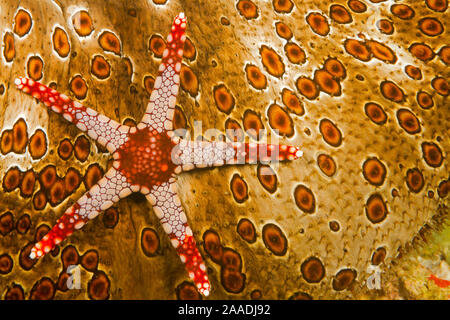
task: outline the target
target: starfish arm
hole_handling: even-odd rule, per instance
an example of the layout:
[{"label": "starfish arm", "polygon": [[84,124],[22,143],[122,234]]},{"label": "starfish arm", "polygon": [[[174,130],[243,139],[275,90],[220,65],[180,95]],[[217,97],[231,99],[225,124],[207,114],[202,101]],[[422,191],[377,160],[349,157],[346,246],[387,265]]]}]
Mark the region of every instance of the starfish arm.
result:
[{"label": "starfish arm", "polygon": [[37,99],[55,112],[61,114],[67,120],[73,123],[81,130],[86,132],[92,138],[108,149],[108,151],[113,152],[127,140],[127,134],[130,128],[126,126],[122,126],[117,122],[101,114],[99,114],[94,110],[86,107],[76,101],[71,100],[69,97],[54,90],[40,83],[24,77],[15,79],[15,83],[19,89]]},{"label": "starfish arm", "polygon": [[194,282],[201,294],[208,296],[210,291],[210,285],[206,271],[206,266],[196,245],[191,229],[188,225],[186,216],[181,205],[180,199],[177,194],[176,183],[173,179],[173,182],[166,182],[153,188],[147,196],[147,198],[153,206],[154,211],[160,220],[165,231],[167,233],[181,260],[184,263],[190,277]]},{"label": "starfish arm", "polygon": [[112,167],[101,179],[58,219],[52,229],[38,242],[33,247],[30,254],[31,259],[42,257],[75,231],[83,227],[87,221],[93,219],[101,212],[109,208],[121,198],[125,197],[132,192],[126,178]]},{"label": "starfish arm", "polygon": [[141,122],[146,125],[160,132],[167,131],[171,131],[173,128],[172,122],[176,100],[179,88],[180,80],[181,60],[182,62],[184,44],[186,37],[185,33],[187,20],[183,13],[180,13],[174,20],[170,33],[167,38],[167,46],[163,53],[163,57],[159,68],[159,72],[154,84],[154,86],[146,112]]},{"label": "starfish arm", "polygon": [[172,155],[173,161],[180,167],[182,171],[188,171],[197,168],[253,163],[264,162],[268,162],[298,159],[304,153],[297,147],[285,145],[264,144],[250,143],[227,142],[190,141],[181,139],[178,144],[174,147]]}]

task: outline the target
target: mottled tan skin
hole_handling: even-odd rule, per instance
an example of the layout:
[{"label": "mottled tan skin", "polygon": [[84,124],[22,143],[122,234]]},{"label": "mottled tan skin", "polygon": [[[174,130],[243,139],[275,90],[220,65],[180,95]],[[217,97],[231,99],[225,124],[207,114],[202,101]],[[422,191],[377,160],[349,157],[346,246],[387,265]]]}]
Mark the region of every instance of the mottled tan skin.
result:
[{"label": "mottled tan skin", "polygon": [[[203,129],[216,128],[222,131],[228,116],[217,109],[212,92],[215,85],[224,83],[235,97],[236,105],[229,116],[241,122],[244,111],[249,108],[260,113],[265,127],[273,135],[266,114],[267,107],[276,100],[281,105],[281,92],[284,87],[294,90],[304,103],[306,114],[300,117],[291,114],[295,128],[294,136],[281,142],[302,146],[304,155],[301,159],[274,167],[278,177],[278,190],[272,195],[263,188],[256,175],[256,166],[226,167],[210,170],[199,170],[179,176],[179,193],[190,223],[207,263],[212,285],[211,299],[249,299],[251,290],[260,289],[264,298],[286,299],[296,292],[306,292],[315,299],[375,297],[364,285],[373,250],[384,245],[388,253],[383,269],[395,259],[399,247],[409,244],[422,226],[439,213],[446,214],[450,196],[441,200],[435,190],[441,181],[449,178],[450,165],[447,159],[450,149],[450,100],[435,93],[430,84],[436,74],[449,79],[450,69],[437,57],[426,63],[414,58],[407,50],[411,43],[424,41],[436,52],[445,44],[449,44],[449,10],[439,13],[429,10],[421,0],[411,3],[416,13],[412,22],[393,18],[386,3],[375,4],[367,1],[368,11],[360,14],[352,12],[353,22],[342,26],[330,20],[328,1],[298,1],[290,14],[275,14],[271,1],[255,1],[260,18],[249,21],[239,14],[233,1],[170,1],[165,5],[155,5],[150,1],[113,1],[106,7],[103,1],[79,1],[80,6],[88,11],[93,20],[94,32],[82,41],[74,30],[70,18],[79,9],[68,0],[28,1],[2,3],[0,14],[0,33],[13,30],[14,17],[19,5],[32,13],[33,25],[29,34],[22,38],[15,35],[16,56],[11,64],[0,61],[0,82],[7,89],[0,97],[0,129],[10,129],[20,114],[26,118],[29,135],[39,126],[46,131],[50,151],[40,160],[33,162],[29,154],[0,156],[0,177],[13,165],[38,172],[49,163],[55,164],[61,177],[70,165],[84,173],[90,163],[97,162],[106,169],[109,154],[100,152],[94,144],[87,162],[81,163],[73,158],[63,162],[56,153],[59,141],[66,137],[73,141],[80,133],[77,128],[14,88],[14,77],[26,74],[26,62],[30,54],[38,54],[44,61],[43,83],[57,82],[59,91],[69,94],[69,80],[80,73],[89,86],[84,104],[120,122],[129,117],[139,120],[143,115],[149,96],[143,85],[145,75],[156,76],[159,61],[148,49],[148,41],[154,33],[165,37],[173,17],[183,10],[189,19],[188,36],[196,47],[197,55],[194,61],[184,60],[199,79],[199,92],[195,98],[181,89],[177,101],[184,111],[191,129],[195,120],[203,121]],[[98,249],[100,258],[99,269],[105,271],[111,282],[110,299],[175,299],[175,287],[189,278],[145,198],[136,196],[121,201],[118,206],[120,216],[118,225],[112,230],[104,227],[100,217],[69,238],[66,244],[73,243],[81,254],[92,248]],[[0,191],[0,214],[11,209],[16,221],[24,211],[31,214],[32,227],[24,236],[14,232],[0,238],[0,253],[8,253],[15,259],[12,272],[0,277],[0,296],[13,282],[21,284],[27,298],[34,283],[45,275],[56,281],[61,270],[61,257],[46,256],[29,271],[24,271],[17,262],[20,249],[33,239],[35,230],[42,222],[51,225],[64,210],[85,191],[83,184],[65,201],[54,209],[48,204],[43,211],[34,211],[31,199],[22,199],[18,190],[10,193]],[[202,233],[211,228],[219,233],[222,244],[238,251],[243,259],[243,272],[247,277],[244,290],[238,294],[228,294],[220,282],[220,267],[207,257],[201,245]],[[295,88],[295,81],[301,74],[311,78],[328,56],[337,57],[345,66],[348,76],[341,81],[342,93],[339,97],[331,97],[323,93],[314,101],[305,100]],[[397,54],[398,62],[389,65],[375,58],[366,64],[344,52],[343,40],[357,37],[358,33],[386,44]],[[286,58],[283,48],[286,41],[276,35],[274,21],[284,21],[294,33],[293,40],[306,51],[307,61],[302,65],[293,65]],[[286,256],[276,257],[263,245],[261,233],[265,223],[276,223],[289,240]],[[362,175],[362,163],[371,156],[379,158],[387,168],[386,180],[381,187],[372,187]],[[280,80],[269,75],[262,65],[259,50],[263,44],[272,47],[282,58],[286,71]],[[366,218],[364,206],[367,199],[374,192],[380,193],[386,202],[389,214],[383,223],[374,225]],[[309,256],[317,256],[325,266],[326,274],[319,284],[307,284],[300,271],[300,265]],[[153,227],[160,236],[161,247],[158,256],[148,258],[142,253],[140,242],[141,230],[146,227]],[[313,191],[316,201],[315,214],[305,214],[295,204],[293,193],[297,184],[304,184]],[[417,115],[422,126],[421,134],[409,135],[398,124],[395,114],[400,107],[407,107]],[[68,33],[71,49],[69,58],[61,60],[52,48],[51,34],[56,23]],[[335,148],[325,143],[319,131],[319,121],[324,118],[332,119],[343,135],[342,146]],[[440,168],[431,168],[423,160],[420,145],[423,141],[433,141],[439,145],[445,158]],[[439,18],[447,32],[438,37],[426,37],[416,29],[419,18],[427,15]],[[334,275],[343,267],[357,270],[356,282],[347,290],[335,293],[331,284]],[[122,56],[104,52],[97,42],[102,29],[113,31],[121,40]],[[309,11],[322,12],[330,24],[330,33],[325,38],[314,33],[304,19]],[[244,70],[246,63],[255,64],[268,78],[268,88],[262,91],[253,89],[247,81]],[[406,101],[400,104],[384,99],[378,85],[385,79],[393,81],[405,91]],[[111,77],[101,82],[90,73],[90,61],[95,54],[102,54],[111,65]],[[230,180],[234,173],[240,173],[248,185],[249,199],[241,204],[236,203],[230,191]],[[370,101],[381,104],[389,117],[387,123],[381,127],[372,123],[364,113],[364,104]],[[257,242],[248,245],[236,232],[236,225],[241,217],[249,218],[257,229]],[[419,194],[410,193],[405,182],[406,170],[413,167],[420,168],[426,184]],[[330,154],[337,163],[337,173],[330,179],[319,170],[316,159],[320,153]],[[56,299],[87,299],[86,287],[92,273],[82,270],[82,289],[56,293]],[[435,106],[429,110],[420,109],[414,97],[420,88],[432,94]],[[385,17],[392,19],[396,31],[391,35],[384,35],[375,27],[375,21]],[[413,64],[422,70],[423,80],[413,81],[403,72],[405,64]],[[128,76],[124,57],[131,58],[134,75]],[[340,231],[332,232],[328,226],[331,220],[339,221]],[[219,22],[224,16],[232,23],[227,27]],[[391,188],[399,190],[399,197],[392,198]],[[389,272],[382,276],[384,284],[390,281]],[[129,9],[136,9],[136,18],[127,14]],[[428,189],[436,192],[433,199],[427,197]],[[364,81],[356,80],[358,74],[364,76]],[[346,6],[346,1],[335,1]],[[307,127],[312,135],[304,133]]]}]

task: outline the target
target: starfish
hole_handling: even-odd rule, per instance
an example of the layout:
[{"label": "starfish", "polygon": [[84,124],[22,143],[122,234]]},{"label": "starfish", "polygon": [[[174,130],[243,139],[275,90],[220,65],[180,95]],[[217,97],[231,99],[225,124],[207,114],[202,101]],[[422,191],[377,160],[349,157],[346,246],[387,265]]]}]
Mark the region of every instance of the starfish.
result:
[{"label": "starfish", "polygon": [[134,192],[140,192],[146,196],[187,270],[189,276],[194,282],[200,293],[207,297],[211,289],[206,270],[206,266],[198,249],[179,198],[177,194],[176,179],[179,173],[197,168],[250,163],[272,160],[295,160],[303,154],[298,147],[283,145],[215,141],[193,141],[182,139],[174,133],[172,121],[180,80],[180,73],[187,21],[184,13],[180,13],[174,20],[171,30],[167,38],[167,43],[146,111],[140,123],[135,127],[123,125],[99,113],[40,83],[24,77],[15,78],[15,83],[19,89],[35,98],[76,126],[107,149],[113,156],[113,164],[103,177],[58,219],[52,229],[38,242],[34,244],[30,254],[31,259],[41,258],[77,230],[115,203]]}]

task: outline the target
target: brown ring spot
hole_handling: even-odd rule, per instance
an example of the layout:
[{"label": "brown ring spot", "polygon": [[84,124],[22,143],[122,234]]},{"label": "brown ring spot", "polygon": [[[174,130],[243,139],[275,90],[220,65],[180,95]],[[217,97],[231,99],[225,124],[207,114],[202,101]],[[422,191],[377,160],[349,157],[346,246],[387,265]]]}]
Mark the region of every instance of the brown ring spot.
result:
[{"label": "brown ring spot", "polygon": [[194,44],[190,38],[188,37],[187,36],[184,45],[183,54],[183,58],[184,57],[192,61],[193,60],[195,60],[197,52]]},{"label": "brown ring spot", "polygon": [[184,64],[182,64],[180,74],[180,81],[182,89],[186,91],[193,97],[197,96],[199,87],[198,79],[196,75],[191,69],[191,68]]},{"label": "brown ring spot", "polygon": [[261,90],[265,89],[267,86],[267,79],[265,75],[261,72],[259,68],[253,65],[247,64],[245,67],[246,76],[248,81],[252,87],[256,89]]},{"label": "brown ring spot", "polygon": [[338,4],[334,4],[332,5],[331,5],[329,10],[329,14],[332,19],[338,23],[343,24],[351,23],[353,21],[352,17],[350,13],[344,6]]},{"label": "brown ring spot", "polygon": [[440,167],[442,165],[444,158],[441,150],[435,143],[431,142],[423,142],[421,146],[423,155],[423,158],[428,165],[434,168]]},{"label": "brown ring spot", "polygon": [[41,129],[37,129],[32,136],[31,136],[29,141],[28,150],[31,156],[34,160],[42,158],[47,151],[47,140],[45,132]]},{"label": "brown ring spot", "polygon": [[31,225],[31,219],[29,215],[27,214],[23,214],[17,221],[15,226],[18,233],[23,235],[23,234],[27,233]]},{"label": "brown ring spot", "polygon": [[69,167],[64,178],[65,189],[68,195],[72,194],[80,185],[82,180],[80,172],[76,169],[72,167]]},{"label": "brown ring spot", "polygon": [[393,34],[394,30],[394,27],[393,22],[387,19],[381,19],[376,22],[376,25],[380,32],[385,34],[389,35]]},{"label": "brown ring spot", "polygon": [[311,214],[314,213],[315,209],[315,198],[313,192],[309,188],[305,186],[300,184],[295,189],[294,193],[294,197],[296,204],[303,212]]},{"label": "brown ring spot", "polygon": [[275,24],[276,32],[278,36],[285,39],[286,40],[290,40],[288,39],[292,38],[293,34],[289,27],[285,23],[278,21]]},{"label": "brown ring spot", "polygon": [[242,269],[242,259],[239,253],[231,248],[225,247],[224,249],[223,247],[222,255],[220,263],[223,268],[235,270],[240,272]]},{"label": "brown ring spot", "polygon": [[111,52],[119,56],[121,55],[121,43],[118,37],[113,33],[109,31],[104,31],[100,36],[98,40],[100,46],[103,50]]},{"label": "brown ring spot", "polygon": [[387,171],[385,166],[381,161],[374,157],[370,158],[368,158],[363,164],[362,168],[362,172],[365,179],[371,184],[376,186],[380,186],[384,183],[386,176]]},{"label": "brown ring spot", "polygon": [[231,268],[223,268],[222,266],[221,271],[221,281],[222,285],[226,291],[232,293],[236,294],[242,292],[245,286],[245,282],[246,278],[245,274]]},{"label": "brown ring spot", "polygon": [[334,147],[338,147],[341,145],[342,141],[342,135],[340,131],[334,123],[328,119],[322,119],[319,124],[319,130],[325,142]]},{"label": "brown ring spot", "polygon": [[70,274],[66,272],[62,271],[59,275],[58,279],[56,283],[56,289],[60,291],[65,292],[68,290],[69,290],[67,286],[67,281],[69,280],[70,276]]},{"label": "brown ring spot", "polygon": [[56,170],[56,167],[53,165],[48,165],[42,169],[39,174],[39,178],[40,184],[43,189],[49,189],[56,181],[58,177]]},{"label": "brown ring spot", "polygon": [[109,298],[110,292],[110,281],[107,276],[103,271],[96,271],[91,279],[88,283],[88,295],[90,299],[95,300],[105,300]]},{"label": "brown ring spot", "polygon": [[431,17],[427,17],[420,19],[418,23],[418,27],[421,32],[428,36],[433,37],[437,36],[443,33],[444,29],[443,25],[442,24],[438,19]]},{"label": "brown ring spot", "polygon": [[387,46],[377,41],[373,40],[368,40],[366,44],[373,55],[376,58],[384,62],[393,64],[397,61],[397,57],[392,49],[391,49]]},{"label": "brown ring spot", "polygon": [[429,109],[433,107],[434,106],[434,102],[432,96],[426,92],[424,91],[418,91],[416,97],[416,99],[420,107],[424,109]]},{"label": "brown ring spot", "polygon": [[184,281],[176,287],[176,295],[178,300],[202,300],[202,296],[201,295],[198,291],[196,287],[193,283],[186,281]]},{"label": "brown ring spot", "polygon": [[5,130],[4,132],[3,130],[0,140],[0,147],[1,153],[5,155],[12,151],[13,143],[13,135],[12,130]]},{"label": "brown ring spot", "polygon": [[28,144],[28,136],[27,125],[24,119],[20,117],[13,126],[12,130],[13,142],[12,149],[15,153],[19,154],[23,154],[25,152],[27,144]]},{"label": "brown ring spot", "polygon": [[344,47],[347,53],[348,53],[357,59],[358,59],[365,62],[369,61],[371,58],[371,54],[369,49],[364,42],[359,41],[354,39],[346,39],[344,43]]},{"label": "brown ring spot", "polygon": [[23,289],[21,285],[14,283],[13,283],[12,287],[8,287],[7,291],[5,295],[5,300],[24,300],[25,298],[24,290]]},{"label": "brown ring spot", "polygon": [[405,130],[407,133],[412,134],[420,133],[421,129],[420,123],[418,119],[410,110],[401,108],[403,109],[398,110],[396,114],[398,122],[401,128]]},{"label": "brown ring spot", "polygon": [[109,63],[104,57],[100,55],[96,55],[92,60],[91,65],[91,73],[99,79],[103,80],[108,78],[110,76],[111,68],[110,64]]},{"label": "brown ring spot", "polygon": [[36,81],[39,81],[43,76],[43,60],[38,56],[33,56],[28,59],[27,64],[27,71],[28,77]]},{"label": "brown ring spot", "polygon": [[333,279],[332,284],[333,289],[337,291],[342,291],[348,288],[353,282],[356,279],[357,273],[354,269],[342,269],[337,273]]},{"label": "brown ring spot", "polygon": [[32,26],[32,19],[30,13],[22,9],[20,9],[17,13],[15,17],[14,29],[14,33],[15,33],[20,37],[22,37],[26,35],[30,30]]},{"label": "brown ring spot", "polygon": [[434,11],[439,12],[444,12],[447,10],[448,6],[448,1],[446,0],[425,0],[427,7]]},{"label": "brown ring spot", "polygon": [[87,159],[89,155],[90,151],[90,143],[88,139],[83,135],[79,135],[75,141],[74,148],[75,157],[81,162],[85,162]]},{"label": "brown ring spot", "polygon": [[1,215],[0,216],[0,234],[3,236],[5,236],[11,232],[14,228],[14,219],[12,214],[9,210]]},{"label": "brown ring spot", "polygon": [[314,74],[314,82],[316,83],[320,90],[330,95],[331,96],[337,96],[341,95],[341,87],[338,81],[336,81],[333,77],[328,71],[322,69],[320,70],[316,70]]},{"label": "brown ring spot", "polygon": [[424,186],[424,179],[422,173],[419,169],[415,168],[411,169],[408,169],[406,176],[406,183],[408,188],[411,192],[418,193],[421,191]]},{"label": "brown ring spot", "polygon": [[327,36],[330,30],[328,22],[326,18],[326,17],[321,14],[316,12],[311,12],[313,13],[309,13],[306,17],[306,21],[311,28],[313,32],[321,36]]},{"label": "brown ring spot", "polygon": [[349,8],[353,11],[357,13],[362,13],[366,11],[367,9],[367,5],[361,1],[357,0],[349,0],[347,4],[348,4]]},{"label": "brown ring spot", "polygon": [[212,230],[207,230],[203,235],[203,247],[206,253],[210,256],[212,261],[216,263],[221,263],[222,259],[223,252],[223,248],[220,241],[220,238],[216,231]]},{"label": "brown ring spot", "polygon": [[431,48],[427,45],[423,43],[413,43],[408,49],[412,55],[421,60],[426,62],[432,60],[435,56],[435,54]]},{"label": "brown ring spot", "polygon": [[76,248],[72,245],[68,245],[62,250],[61,255],[61,259],[63,266],[63,270],[67,270],[68,266],[75,265],[79,264],[80,259],[79,254]]},{"label": "brown ring spot", "polygon": [[164,39],[159,35],[152,35],[149,41],[149,49],[153,52],[154,56],[158,58],[162,58],[163,53],[166,47],[166,43]]},{"label": "brown ring spot", "polygon": [[416,67],[412,65],[409,65],[405,66],[405,73],[412,79],[417,80],[421,80],[422,78],[422,73],[420,69],[421,68]]},{"label": "brown ring spot", "polygon": [[66,193],[64,180],[58,178],[50,188],[49,191],[48,196],[48,200],[50,204],[50,205],[54,207],[58,205],[65,199]]},{"label": "brown ring spot", "polygon": [[152,76],[146,75],[143,80],[144,86],[145,89],[149,96],[150,96],[153,90],[155,81],[154,77]]},{"label": "brown ring spot", "polygon": [[260,49],[260,53],[263,65],[269,74],[275,77],[279,78],[283,75],[285,71],[285,67],[280,56],[277,54],[275,50],[265,45],[263,45]]},{"label": "brown ring spot", "polygon": [[382,125],[386,123],[387,119],[387,115],[384,110],[379,104],[372,102],[367,102],[364,107],[365,113],[371,121],[378,125]]},{"label": "brown ring spot", "polygon": [[262,298],[262,294],[261,290],[257,289],[253,290],[250,294],[250,298],[253,300],[260,300]]},{"label": "brown ring spot", "polygon": [[283,232],[279,227],[271,223],[269,223],[263,226],[262,235],[263,241],[267,249],[277,256],[283,256],[286,254],[288,247],[288,242],[286,237]]},{"label": "brown ring spot", "polygon": [[374,265],[378,265],[384,262],[384,260],[386,256],[386,249],[383,247],[379,247],[373,252],[371,260],[371,264]]},{"label": "brown ring spot", "polygon": [[258,16],[258,8],[252,1],[248,0],[240,0],[236,5],[236,7],[240,15],[244,17],[248,20],[252,19],[256,19]]},{"label": "brown ring spot", "polygon": [[85,99],[87,94],[88,88],[85,81],[80,75],[77,75],[71,79],[69,85],[70,89],[78,100],[82,100]]},{"label": "brown ring spot", "polygon": [[43,277],[43,278],[36,282],[31,290],[30,295],[30,300],[52,300],[54,297],[56,289],[55,285],[51,279],[47,277]]},{"label": "brown ring spot", "polygon": [[268,165],[258,164],[257,171],[257,175],[258,179],[261,184],[269,193],[273,193],[276,191],[277,187],[277,176],[274,170]]},{"label": "brown ring spot", "polygon": [[104,173],[103,169],[102,168],[98,163],[94,163],[90,165],[86,171],[85,174],[83,181],[87,190],[90,190],[102,177]]},{"label": "brown ring spot", "polygon": [[285,87],[282,91],[282,101],[284,105],[288,108],[288,110],[299,116],[303,116],[305,114],[305,110],[303,104],[295,94],[294,92],[286,88]]},{"label": "brown ring spot", "polygon": [[35,210],[43,210],[45,207],[47,203],[47,199],[44,191],[40,190],[37,192],[36,192],[33,198],[33,205]]},{"label": "brown ring spot", "polygon": [[220,21],[222,25],[227,26],[231,25],[230,24],[229,18],[228,20],[226,17],[221,17]]},{"label": "brown ring spot", "polygon": [[289,300],[312,300],[312,297],[308,294],[304,292],[295,292],[291,297],[290,295]]},{"label": "brown ring spot", "polygon": [[29,256],[31,252],[31,250],[34,246],[34,243],[29,243],[24,247],[22,248],[19,254],[19,264],[21,268],[27,271],[31,269],[38,260],[39,259],[30,259]]},{"label": "brown ring spot", "polygon": [[330,230],[334,232],[338,232],[340,230],[340,226],[338,222],[334,220],[329,222],[329,226]]},{"label": "brown ring spot", "polygon": [[310,100],[314,100],[319,95],[319,91],[314,81],[306,77],[302,76],[300,76],[296,81],[296,86],[299,92],[308,99]]},{"label": "brown ring spot", "polygon": [[431,84],[434,90],[440,95],[445,97],[449,95],[450,89],[450,87],[446,79],[442,77],[438,77],[437,75],[431,82]]},{"label": "brown ring spot", "polygon": [[385,80],[380,83],[380,90],[382,94],[385,98],[394,102],[400,103],[404,101],[405,100],[405,96],[403,90],[397,85],[393,82],[389,80]]},{"label": "brown ring spot", "polygon": [[291,118],[285,109],[276,104],[271,104],[268,109],[267,113],[269,121],[269,124],[273,130],[276,130],[279,135],[288,137],[292,137],[295,133],[292,119]]},{"label": "brown ring spot", "polygon": [[369,198],[366,203],[365,209],[367,218],[369,219],[369,221],[375,224],[382,222],[386,218],[388,214],[386,205],[381,195],[377,194],[372,194]]},{"label": "brown ring spot", "polygon": [[77,34],[82,37],[87,36],[94,30],[92,20],[87,11],[83,10],[81,10],[74,14],[72,18],[72,23]]},{"label": "brown ring spot", "polygon": [[391,13],[395,16],[399,18],[404,20],[408,20],[412,19],[415,15],[415,11],[409,6],[404,4],[393,4],[390,8]]},{"label": "brown ring spot", "polygon": [[64,160],[68,160],[72,155],[73,151],[73,146],[71,142],[68,138],[64,138],[64,139],[60,141],[60,143],[58,147],[58,151],[57,151],[60,158]]},{"label": "brown ring spot", "polygon": [[234,120],[235,119],[228,118],[225,122],[225,128],[226,134],[228,139],[235,142],[243,142],[245,138],[244,133],[238,121]]},{"label": "brown ring spot", "polygon": [[154,229],[150,228],[145,228],[142,230],[141,237],[141,248],[144,254],[148,257],[153,257],[157,255],[160,247],[160,242],[159,237],[157,233]]},{"label": "brown ring spot", "polygon": [[240,175],[236,173],[237,174],[234,174],[230,182],[230,188],[232,192],[234,198],[236,202],[241,203],[242,203],[248,199],[248,188],[247,184]]},{"label": "brown ring spot", "polygon": [[291,42],[289,42],[284,46],[284,50],[287,57],[290,62],[294,64],[302,64],[306,62],[306,54],[304,50],[299,46],[295,43]]},{"label": "brown ring spot", "polygon": [[450,179],[441,181],[438,186],[437,193],[438,191],[438,196],[441,198],[446,198],[449,193],[450,195]]},{"label": "brown ring spot", "polygon": [[329,177],[332,177],[336,172],[336,164],[334,160],[331,156],[324,154],[320,154],[317,159],[317,163],[320,169],[323,173]]},{"label": "brown ring spot", "polygon": [[237,225],[237,231],[241,238],[249,243],[253,243],[256,242],[256,230],[254,225],[250,220],[246,218],[241,218],[243,219],[240,219]]},{"label": "brown ring spot", "polygon": [[93,249],[89,249],[91,250],[86,251],[81,258],[81,265],[87,270],[91,272],[94,272],[97,268],[99,260],[99,257],[97,251]]},{"label": "brown ring spot", "polygon": [[215,102],[218,109],[222,112],[227,113],[225,114],[230,114],[233,109],[235,105],[235,100],[232,94],[228,88],[223,84],[219,84],[214,87],[213,92]]},{"label": "brown ring spot", "polygon": [[325,268],[321,261],[317,258],[313,256],[308,258],[301,264],[301,272],[303,276],[304,279],[309,283],[318,283],[324,278],[325,274]]},{"label": "brown ring spot", "polygon": [[447,46],[443,46],[438,53],[439,56],[443,63],[444,62],[448,67],[450,64],[450,46],[446,45]]},{"label": "brown ring spot", "polygon": [[260,115],[250,109],[246,109],[244,113],[243,118],[243,126],[246,133],[250,135],[253,139],[259,139],[260,135],[260,133],[264,130],[264,126],[261,119]]},{"label": "brown ring spot", "polygon": [[5,174],[2,185],[5,192],[11,192],[16,189],[20,185],[22,178],[22,172],[20,171],[18,167],[11,167]]},{"label": "brown ring spot", "polygon": [[292,10],[294,5],[292,1],[290,0],[273,0],[272,5],[273,3],[274,10],[278,13],[290,13]]},{"label": "brown ring spot", "polygon": [[67,57],[70,52],[70,45],[69,40],[67,34],[62,28],[58,27],[57,26],[54,30],[52,38],[53,43],[53,47],[60,57],[64,58]]},{"label": "brown ring spot", "polygon": [[33,194],[36,180],[36,176],[33,170],[31,169],[23,173],[23,177],[21,181],[20,188],[20,193],[22,197],[31,197]]},{"label": "brown ring spot", "polygon": [[15,50],[14,37],[12,33],[8,32],[6,32],[4,36],[3,41],[4,48],[3,52],[6,62],[10,62],[14,59],[15,55]]},{"label": "brown ring spot", "polygon": [[117,224],[119,220],[119,214],[117,208],[113,207],[111,207],[106,210],[103,215],[102,220],[105,227],[110,229],[114,228]]},{"label": "brown ring spot", "polygon": [[188,127],[187,120],[186,116],[184,112],[181,108],[180,106],[176,105],[174,110],[173,123],[173,128],[174,130],[181,129],[187,129]]},{"label": "brown ring spot", "polygon": [[324,70],[325,70],[332,75],[335,79],[340,80],[345,79],[346,77],[346,70],[343,64],[336,58],[328,58],[324,63]]}]

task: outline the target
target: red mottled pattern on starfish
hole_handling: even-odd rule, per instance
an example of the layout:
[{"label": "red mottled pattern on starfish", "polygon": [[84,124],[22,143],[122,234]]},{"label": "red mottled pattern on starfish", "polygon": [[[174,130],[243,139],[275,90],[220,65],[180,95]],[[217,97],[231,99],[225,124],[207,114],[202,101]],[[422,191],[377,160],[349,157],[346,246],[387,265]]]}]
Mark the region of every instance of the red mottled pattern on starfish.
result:
[{"label": "red mottled pattern on starfish", "polygon": [[141,192],[146,196],[187,270],[200,292],[207,297],[211,289],[206,270],[206,266],[197,247],[177,192],[176,177],[178,173],[196,168],[234,164],[254,163],[261,161],[294,160],[303,154],[298,147],[282,145],[248,143],[198,142],[183,140],[174,135],[172,122],[177,94],[179,90],[181,63],[185,38],[186,19],[181,12],[175,19],[170,33],[167,38],[167,45],[145,115],[140,123],[135,127],[124,126],[88,108],[58,92],[30,79],[18,78],[15,82],[18,88],[34,97],[75,125],[110,151],[114,159],[113,166],[103,177],[57,220],[54,226],[31,250],[30,259],[40,258],[98,214],[133,192]]},{"label": "red mottled pattern on starfish", "polygon": [[159,133],[155,130],[150,130],[147,126],[142,129],[131,128],[128,141],[117,150],[118,158],[116,155],[116,160],[118,161],[117,168],[126,177],[130,184],[144,186],[150,190],[154,185],[158,185],[169,180],[175,170],[176,166],[171,159],[171,151],[175,143],[168,137],[167,132]]}]

